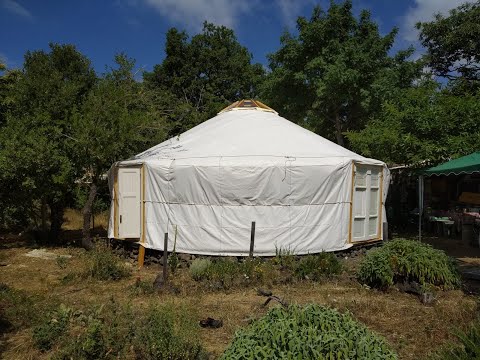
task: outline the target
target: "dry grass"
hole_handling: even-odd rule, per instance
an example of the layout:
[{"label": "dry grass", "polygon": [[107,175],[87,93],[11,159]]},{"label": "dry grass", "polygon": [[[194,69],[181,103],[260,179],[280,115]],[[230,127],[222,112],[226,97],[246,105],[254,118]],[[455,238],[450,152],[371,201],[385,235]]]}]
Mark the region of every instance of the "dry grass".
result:
[{"label": "dry grass", "polygon": [[[85,270],[85,251],[78,248],[51,248],[47,250],[59,254],[73,255],[63,269],[56,261],[25,257],[26,252],[32,250],[15,238],[8,240],[0,240],[0,258],[7,266],[1,266],[1,282],[15,289],[24,290],[29,294],[39,296],[46,301],[54,300],[76,309],[86,309],[92,306],[108,302],[112,297],[121,304],[130,304],[139,309],[147,308],[153,304],[170,302],[195,307],[202,318],[211,317],[223,320],[224,326],[218,329],[201,329],[201,338],[203,346],[217,357],[227,347],[237,329],[248,325],[251,320],[262,316],[269,309],[262,306],[265,298],[257,296],[255,288],[243,288],[214,292],[206,290],[205,286],[192,280],[187,269],[179,269],[170,282],[179,290],[178,294],[164,293],[149,295],[136,295],[130,290],[137,279],[153,282],[161,266],[146,266],[139,271],[135,264],[129,263],[133,271],[131,278],[114,281],[100,281],[78,277],[70,281],[61,280],[68,274],[79,274]],[[403,359],[423,359],[446,342],[455,339],[451,333],[455,327],[464,328],[473,320],[477,311],[476,297],[466,295],[460,291],[441,292],[434,306],[423,306],[415,296],[394,291],[381,292],[364,288],[346,274],[340,277],[324,283],[303,282],[272,286],[273,293],[292,303],[316,303],[331,306],[343,311],[349,311],[359,320],[384,337]],[[34,348],[30,328],[19,331],[6,332],[0,340],[0,358],[11,359],[47,359],[49,354],[42,354]],[[82,224],[80,213],[69,209],[66,213],[65,230],[78,230]],[[358,266],[358,258],[345,260],[345,267],[350,274]],[[106,228],[108,214],[98,214],[95,224]]]},{"label": "dry grass", "polygon": [[[261,316],[268,310],[262,306],[265,299],[256,295],[256,290],[252,288],[215,292],[206,291],[204,287],[190,279],[187,269],[180,269],[171,282],[179,289],[179,294],[134,295],[129,290],[138,277],[152,282],[159,270],[159,266],[148,266],[139,271],[133,264],[133,277],[115,282],[78,279],[66,283],[61,280],[68,273],[80,273],[84,268],[84,251],[76,248],[48,249],[56,253],[73,255],[64,270],[54,261],[23,256],[30,250],[19,244],[0,251],[8,266],[2,267],[2,282],[12,287],[45,297],[54,298],[70,307],[81,309],[106,302],[113,296],[119,303],[130,303],[136,307],[147,307],[151,304],[170,301],[176,304],[185,304],[197,308],[201,317],[223,318],[224,326],[219,329],[202,329],[201,338],[206,349],[216,355],[220,354],[228,344],[239,327],[247,326],[250,320]],[[303,304],[312,302],[331,306],[343,311],[351,311],[355,317],[386,338],[403,360],[423,358],[448,340],[453,339],[450,333],[453,326],[464,327],[473,319],[476,308],[476,299],[457,291],[441,293],[435,306],[423,306],[415,296],[392,291],[385,293],[367,289],[345,276],[336,280],[323,283],[300,282],[295,284],[274,286],[273,292],[293,303]],[[3,358],[10,359],[49,358],[34,349],[28,329],[19,332],[6,333]]]},{"label": "dry grass", "polygon": [[[77,230],[82,229],[83,225],[83,217],[81,211],[73,209],[66,209],[64,215],[64,219],[63,230]],[[109,214],[108,210],[94,215],[94,222],[95,228],[100,228],[107,231],[108,226]]]}]

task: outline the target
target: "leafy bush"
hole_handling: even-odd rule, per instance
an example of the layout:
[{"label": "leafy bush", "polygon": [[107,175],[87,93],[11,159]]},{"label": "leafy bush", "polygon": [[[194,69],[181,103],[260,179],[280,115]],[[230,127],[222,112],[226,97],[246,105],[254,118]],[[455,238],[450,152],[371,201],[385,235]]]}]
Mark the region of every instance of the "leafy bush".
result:
[{"label": "leafy bush", "polygon": [[323,252],[316,255],[310,255],[302,257],[296,266],[294,270],[296,277],[303,279],[308,278],[312,280],[320,280],[322,277],[335,275],[340,273],[342,269],[342,266],[335,254]]},{"label": "leafy bush", "polygon": [[288,268],[290,269],[294,267],[296,262],[296,258],[293,250],[289,248],[285,248],[277,247],[277,245],[275,245],[275,256],[274,260],[275,264],[279,265],[284,268]]},{"label": "leafy bush", "polygon": [[248,328],[238,331],[229,347],[225,351],[221,358],[225,360],[262,358],[266,360],[273,359],[397,359],[396,355],[389,347],[383,338],[371,332],[367,327],[353,319],[350,314],[341,314],[335,310],[317,305],[308,305],[304,307],[292,306],[286,308],[272,308],[267,315],[251,324]]},{"label": "leafy bush", "polygon": [[359,281],[374,287],[383,288],[393,285],[395,283],[415,281],[424,286],[434,285],[435,286],[441,286],[446,289],[458,287],[460,283],[459,273],[453,261],[443,251],[435,249],[427,244],[411,240],[399,239],[385,243],[381,248],[369,250],[360,265],[357,275]]},{"label": "leafy bush", "polygon": [[[52,321],[47,322],[42,331],[42,339],[48,340],[44,348],[48,349],[56,345],[57,350],[51,354],[54,359],[62,360],[77,359],[81,360],[106,359],[173,359],[199,360],[207,358],[198,340],[199,325],[194,319],[192,309],[170,304],[143,309],[132,310],[131,306],[121,306],[112,299],[106,304],[89,309],[84,312],[68,312],[70,321],[64,322],[63,332],[59,333],[57,329],[52,327]],[[54,334],[47,336],[46,329],[54,329]]]},{"label": "leafy bush", "polygon": [[189,271],[192,278],[197,281],[207,278],[208,270],[212,263],[209,259],[206,259],[198,258],[194,260],[193,260],[190,266]]},{"label": "leafy bush", "polygon": [[87,253],[87,264],[88,268],[87,272],[87,276],[100,280],[118,280],[132,275],[130,269],[126,267],[122,260],[113,253],[111,249],[103,245],[97,244],[96,248]]},{"label": "leafy bush", "polygon": [[129,289],[133,295],[147,295],[154,294],[156,291],[153,281],[142,280],[139,278],[137,278],[134,284],[132,284],[129,288]]},{"label": "leafy bush", "polygon": [[135,333],[135,322],[136,318],[128,306],[120,306],[112,299],[110,302],[102,306],[89,309],[84,312],[78,312],[74,313],[70,322],[70,326],[65,332],[64,336],[57,339],[59,350],[54,354],[54,358],[60,360],[78,359],[123,358],[128,357],[133,337]]},{"label": "leafy bush", "polygon": [[455,334],[460,343],[458,344],[451,344],[445,347],[432,357],[433,359],[444,360],[461,360],[480,359],[480,320],[476,319],[466,332],[457,331]]},{"label": "leafy bush", "polygon": [[55,298],[46,298],[40,295],[32,295],[23,290],[18,290],[10,287],[4,284],[0,283],[0,323],[3,328],[11,326],[16,329],[34,326],[43,320],[43,314],[48,313],[57,307],[58,303]]},{"label": "leafy bush", "polygon": [[242,265],[237,262],[230,261],[230,260],[221,258],[214,261],[212,263],[207,270],[207,278],[210,282],[216,286],[220,286],[225,289],[231,288],[235,282],[239,282],[243,280],[242,277],[244,277],[242,270]]},{"label": "leafy bush", "polygon": [[175,308],[172,306],[164,306],[151,308],[136,327],[136,336],[134,340],[133,347],[137,358],[149,360],[152,359],[189,360],[193,360],[208,359],[197,338],[199,325],[193,320],[191,314],[191,309],[185,308]]},{"label": "leafy bush", "polygon": [[57,310],[47,314],[44,319],[44,321],[37,326],[33,328],[33,339],[37,348],[43,351],[50,350],[52,347],[64,333],[68,326],[72,314],[72,310],[61,304]]}]

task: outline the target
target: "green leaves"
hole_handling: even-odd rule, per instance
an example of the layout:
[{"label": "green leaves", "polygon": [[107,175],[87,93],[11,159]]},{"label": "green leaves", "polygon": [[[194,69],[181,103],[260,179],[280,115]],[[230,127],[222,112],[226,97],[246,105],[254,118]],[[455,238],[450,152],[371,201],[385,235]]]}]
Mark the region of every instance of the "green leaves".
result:
[{"label": "green leaves", "polygon": [[442,251],[434,249],[430,245],[411,240],[399,239],[385,243],[381,248],[369,250],[359,267],[357,274],[359,281],[370,286],[380,288],[386,288],[396,283],[415,281],[424,286],[440,286],[446,289],[454,288],[460,286],[460,279],[459,274],[452,260]]},{"label": "green leaves", "polygon": [[396,355],[389,347],[384,339],[373,333],[364,326],[356,321],[349,313],[341,314],[333,309],[312,304],[304,307],[296,306],[291,306],[287,308],[272,308],[267,315],[256,321],[247,328],[237,332],[234,339],[221,358],[230,360],[239,359],[329,359],[397,359]]},{"label": "green leaves", "polygon": [[380,159],[390,164],[406,164],[414,166],[425,166],[427,160],[432,166],[452,157],[465,155],[477,150],[480,139],[480,132],[476,125],[480,120],[480,92],[474,95],[466,94],[459,96],[450,91],[438,89],[438,84],[431,81],[425,81],[400,92],[397,98],[384,104],[380,113],[371,119],[363,130],[347,132],[347,136],[354,150],[366,156]]},{"label": "green leaves", "polygon": [[448,16],[437,15],[433,21],[422,23],[418,23],[417,27],[420,31],[420,40],[422,44],[427,50],[427,54],[426,58],[431,69],[438,75],[452,79],[460,77],[472,82],[476,82],[477,89],[480,81],[480,43],[478,40],[480,36],[480,4],[477,2],[470,2],[462,5],[455,9],[451,10]]},{"label": "green leaves", "polygon": [[[409,86],[412,79],[418,74],[420,67],[413,65],[406,65],[406,57],[411,54],[411,50],[393,58],[388,54],[392,46],[397,30],[393,30],[385,36],[380,35],[377,24],[372,21],[368,11],[362,11],[358,19],[353,15],[351,0],[338,4],[332,1],[328,10],[324,11],[319,7],[315,8],[310,20],[302,17],[297,20],[298,36],[286,33],[281,39],[281,48],[269,56],[271,72],[265,81],[264,94],[269,104],[283,115],[324,136],[331,138],[336,137],[338,143],[343,145],[343,132],[353,129],[362,128],[369,116],[379,110],[380,103],[399,87]],[[398,74],[401,72],[405,78]]]},{"label": "green leaves", "polygon": [[248,50],[239,43],[233,31],[223,26],[218,26],[205,22],[202,33],[194,35],[190,40],[186,33],[173,28],[167,32],[166,41],[166,56],[163,62],[155,66],[153,72],[143,74],[145,83],[156,92],[169,92],[174,99],[189,112],[187,116],[183,116],[179,119],[172,118],[173,125],[169,135],[174,136],[207,119],[232,102],[244,98],[252,98],[258,93],[257,88],[263,77],[264,71],[260,64],[251,64],[252,57]]}]

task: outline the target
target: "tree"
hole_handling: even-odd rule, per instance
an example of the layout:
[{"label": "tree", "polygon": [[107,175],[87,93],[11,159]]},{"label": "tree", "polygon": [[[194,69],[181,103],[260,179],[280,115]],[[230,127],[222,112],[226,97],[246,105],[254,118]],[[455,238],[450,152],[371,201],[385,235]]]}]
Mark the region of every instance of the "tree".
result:
[{"label": "tree", "polygon": [[466,3],[450,11],[449,16],[445,17],[439,14],[435,16],[434,20],[430,22],[419,23],[416,25],[420,32],[420,40],[422,44],[427,50],[426,59],[433,72],[441,77],[445,77],[450,80],[458,79],[460,77],[470,82],[476,82],[477,87],[480,80],[480,2],[474,2],[472,3]]},{"label": "tree", "polygon": [[82,211],[84,220],[82,241],[82,245],[89,250],[94,246],[90,239],[90,227],[92,212],[92,206],[102,179],[112,164],[117,161],[130,157],[140,151],[165,139],[166,129],[163,113],[165,109],[162,104],[157,104],[151,92],[146,89],[141,83],[136,82],[133,75],[134,61],[122,53],[115,57],[116,68],[112,69],[99,80],[87,96],[82,106],[77,109],[72,118],[72,127],[71,146],[76,149],[74,162],[84,181],[88,181],[90,185],[89,194]]},{"label": "tree", "polygon": [[181,123],[177,122],[172,128],[170,135],[176,135],[196,124],[214,115],[223,107],[238,99],[255,97],[258,85],[263,77],[264,71],[260,64],[251,64],[252,57],[248,50],[239,43],[233,31],[223,26],[218,26],[205,22],[202,33],[193,36],[190,41],[186,33],[173,28],[167,32],[165,49],[166,57],[162,63],[155,66],[153,72],[144,74],[144,80],[151,88],[170,93],[176,98],[178,102],[186,104],[185,109],[189,108],[190,112]]},{"label": "tree", "polygon": [[439,85],[431,80],[427,80],[401,92],[397,98],[384,103],[381,112],[371,119],[365,129],[358,131],[350,131],[347,135],[354,150],[365,156],[377,158],[391,164],[406,164],[412,166],[423,167],[437,164],[452,157],[462,156],[478,150],[480,142],[480,131],[478,127],[480,120],[480,93],[458,96],[446,89],[440,90]]},{"label": "tree", "polygon": [[19,200],[25,200],[23,206],[35,208],[40,203],[42,218],[42,230],[46,229],[47,204],[50,209],[50,236],[53,241],[57,239],[63,220],[63,211],[74,181],[79,176],[72,161],[75,149],[70,146],[71,129],[71,117],[76,107],[80,106],[96,80],[96,76],[87,58],[77,51],[73,45],[50,44],[49,52],[41,51],[27,52],[21,75],[8,92],[12,104],[6,113],[6,121],[0,136],[0,170],[1,182],[9,185],[1,189],[3,197],[11,199],[12,204],[18,204]]},{"label": "tree", "polygon": [[20,79],[22,73],[18,70],[12,69],[7,69],[6,65],[0,62],[0,72],[4,72],[0,77],[0,127],[5,124],[6,119],[6,115],[10,108],[11,109],[14,103],[14,96],[12,92],[12,88],[14,87],[16,82]]},{"label": "tree", "polygon": [[379,110],[383,99],[398,88],[408,87],[419,72],[421,66],[406,61],[412,50],[402,51],[394,57],[388,56],[398,29],[394,29],[384,36],[380,35],[377,24],[371,20],[369,11],[363,10],[357,19],[352,12],[352,1],[346,1],[339,5],[332,1],[327,12],[316,6],[309,21],[304,16],[297,19],[298,36],[286,32],[281,39],[281,48],[269,56],[269,65],[272,71],[265,82],[263,96],[268,103],[290,119],[326,137],[335,138],[338,144],[344,145],[343,133],[349,130],[362,128],[371,114]]}]

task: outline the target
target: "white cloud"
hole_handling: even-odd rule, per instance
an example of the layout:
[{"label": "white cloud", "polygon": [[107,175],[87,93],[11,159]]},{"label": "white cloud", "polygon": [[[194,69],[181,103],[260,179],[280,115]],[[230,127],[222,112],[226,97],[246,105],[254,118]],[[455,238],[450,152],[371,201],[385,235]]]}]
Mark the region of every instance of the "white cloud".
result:
[{"label": "white cloud", "polygon": [[403,23],[401,27],[401,35],[404,40],[411,42],[418,42],[418,31],[415,27],[416,23],[429,21],[433,19],[436,14],[448,15],[449,10],[457,7],[464,3],[469,2],[465,0],[414,0],[414,6],[411,6],[403,17]]},{"label": "white cloud", "polygon": [[232,28],[234,28],[239,18],[247,13],[251,12],[254,14],[253,8],[257,0],[232,1],[230,0],[144,0],[146,4],[152,7],[163,16],[174,22],[187,26],[188,28],[197,30],[200,29],[204,21],[211,22],[218,25],[223,25]]},{"label": "white cloud", "polygon": [[276,4],[278,7],[284,23],[289,27],[294,27],[296,23],[297,18],[303,14],[303,10],[308,6],[310,7],[307,17],[310,16],[313,6],[317,5],[321,6],[322,10],[326,11],[329,7],[328,3],[323,0],[322,1],[310,0],[276,0]]},{"label": "white cloud", "polygon": [[25,18],[32,19],[33,17],[31,13],[24,7],[17,2],[12,0],[3,0],[2,2],[2,6],[9,11],[17,15],[21,16]]}]

